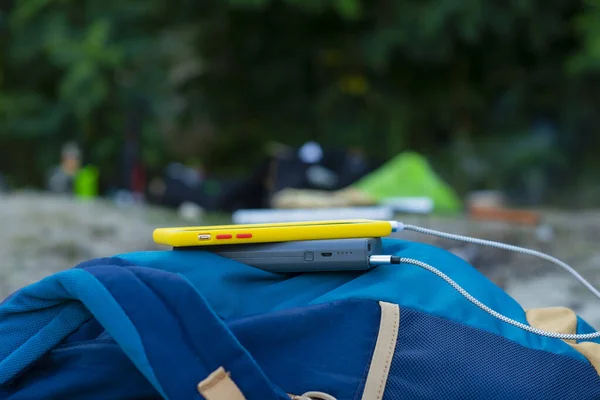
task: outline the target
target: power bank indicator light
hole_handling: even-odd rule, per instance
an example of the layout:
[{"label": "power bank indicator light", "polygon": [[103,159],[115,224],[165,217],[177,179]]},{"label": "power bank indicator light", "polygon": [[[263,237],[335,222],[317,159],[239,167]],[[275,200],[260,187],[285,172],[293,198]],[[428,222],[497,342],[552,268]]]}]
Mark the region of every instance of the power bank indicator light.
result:
[{"label": "power bank indicator light", "polygon": [[231,239],[232,237],[232,235],[230,234],[218,234],[220,235],[216,235],[216,239]]},{"label": "power bank indicator light", "polygon": [[241,239],[247,239],[252,238],[252,234],[250,233],[243,233],[239,234],[236,234],[236,238]]},{"label": "power bank indicator light", "polygon": [[198,240],[202,241],[206,240],[210,240],[212,236],[209,234],[202,234],[198,235]]}]

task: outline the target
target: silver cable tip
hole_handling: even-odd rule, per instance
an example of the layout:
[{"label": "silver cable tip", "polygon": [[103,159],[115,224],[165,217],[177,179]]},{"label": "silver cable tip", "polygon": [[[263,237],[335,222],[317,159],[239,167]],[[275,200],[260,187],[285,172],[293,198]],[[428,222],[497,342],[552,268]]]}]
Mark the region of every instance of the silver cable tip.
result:
[{"label": "silver cable tip", "polygon": [[389,255],[373,255],[369,257],[369,263],[374,266],[384,265],[388,265],[392,263],[392,257]]}]

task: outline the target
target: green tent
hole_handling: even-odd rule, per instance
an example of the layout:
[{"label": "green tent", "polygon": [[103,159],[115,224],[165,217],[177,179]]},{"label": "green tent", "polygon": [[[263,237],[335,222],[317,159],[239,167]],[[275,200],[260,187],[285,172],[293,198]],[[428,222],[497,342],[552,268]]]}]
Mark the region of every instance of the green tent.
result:
[{"label": "green tent", "polygon": [[433,202],[435,212],[457,212],[463,207],[455,191],[445,183],[433,170],[425,158],[417,153],[407,152],[398,155],[379,168],[352,185],[352,188],[369,195],[379,201],[383,201],[387,199],[403,197],[429,197]]}]

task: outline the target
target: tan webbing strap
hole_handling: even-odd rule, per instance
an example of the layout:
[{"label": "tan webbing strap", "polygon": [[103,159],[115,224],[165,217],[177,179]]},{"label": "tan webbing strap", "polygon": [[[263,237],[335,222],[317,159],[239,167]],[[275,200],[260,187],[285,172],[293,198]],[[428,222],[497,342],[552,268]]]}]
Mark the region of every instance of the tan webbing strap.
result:
[{"label": "tan webbing strap", "polygon": [[[577,315],[571,310],[564,307],[553,307],[551,308],[540,308],[528,310],[526,313],[526,317],[529,324],[533,327],[551,332],[568,334],[572,334],[576,333],[577,321]],[[577,343],[573,340],[564,340],[568,343],[573,344]]]},{"label": "tan webbing strap", "polygon": [[388,376],[397,341],[400,319],[400,311],[398,305],[384,302],[380,302],[381,312],[379,332],[366,381],[362,397],[362,400],[381,400],[384,394]]},{"label": "tan webbing strap", "polygon": [[207,400],[246,400],[243,394],[227,372],[225,371],[223,367],[219,367],[219,368],[202,381],[197,386],[198,392]]},{"label": "tan webbing strap", "polygon": [[[553,307],[549,308],[540,308],[527,310],[526,317],[530,325],[543,330],[560,333],[576,334],[577,324],[577,315],[571,310],[564,307]],[[600,344],[592,342],[583,342],[577,343],[573,340],[564,340],[568,344],[583,355],[590,363],[600,376]]]}]

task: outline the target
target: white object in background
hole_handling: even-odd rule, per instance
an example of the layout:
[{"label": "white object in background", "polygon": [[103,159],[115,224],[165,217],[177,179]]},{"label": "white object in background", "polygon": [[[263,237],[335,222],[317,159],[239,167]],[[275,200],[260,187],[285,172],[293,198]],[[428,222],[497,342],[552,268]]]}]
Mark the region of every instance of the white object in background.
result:
[{"label": "white object in background", "polygon": [[132,194],[132,193],[127,190],[120,190],[116,192],[114,196],[114,200],[115,204],[119,207],[130,207],[135,205],[136,203],[135,199]]},{"label": "white object in background", "polygon": [[554,238],[554,230],[551,225],[545,224],[541,224],[543,225],[538,226],[536,230],[536,236],[540,241],[548,243],[552,241]]},{"label": "white object in background", "polygon": [[383,206],[381,207],[366,207],[344,208],[310,209],[290,209],[284,210],[262,209],[257,209],[239,210],[233,213],[232,218],[234,224],[271,223],[278,222],[291,222],[312,221],[335,220],[358,219],[387,220],[391,220],[394,216],[394,211],[389,207]]},{"label": "white object in background", "polygon": [[313,164],[317,163],[321,161],[324,155],[323,151],[321,147],[318,143],[313,141],[309,141],[300,148],[298,152],[298,157],[305,163],[309,164]]},{"label": "white object in background", "polygon": [[397,213],[405,213],[426,214],[431,213],[434,209],[434,203],[432,199],[427,197],[397,197],[393,198],[388,198],[382,201],[381,203],[386,206],[390,207]]},{"label": "white object in background", "polygon": [[191,202],[184,202],[179,206],[178,213],[180,217],[184,220],[189,221],[196,221],[202,218],[205,213],[203,208],[195,203]]},{"label": "white object in background", "polygon": [[332,171],[322,166],[318,165],[313,165],[307,169],[306,174],[309,182],[314,186],[327,189],[332,189],[337,185],[339,180],[337,175]]}]

